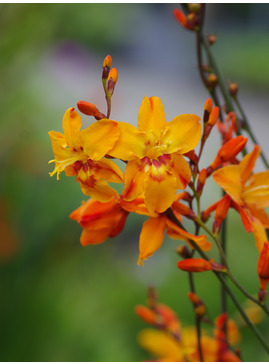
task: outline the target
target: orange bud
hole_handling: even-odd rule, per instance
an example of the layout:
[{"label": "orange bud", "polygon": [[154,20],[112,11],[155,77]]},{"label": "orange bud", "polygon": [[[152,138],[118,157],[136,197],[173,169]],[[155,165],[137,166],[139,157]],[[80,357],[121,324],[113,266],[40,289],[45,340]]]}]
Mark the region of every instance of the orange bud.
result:
[{"label": "orange bud", "polygon": [[158,316],[154,311],[147,307],[142,305],[137,305],[135,308],[135,313],[145,322],[149,324],[155,325],[157,322]]},{"label": "orange bud", "polygon": [[230,196],[226,194],[218,203],[215,213],[215,220],[213,224],[213,231],[214,233],[219,232],[222,221],[224,220],[227,214],[229,209],[231,206],[231,200]]},{"label": "orange bud", "polygon": [[175,9],[174,8],[173,13],[177,21],[184,27],[188,26],[187,25],[187,18],[184,13],[180,10],[179,9]]},{"label": "orange bud", "polygon": [[210,263],[204,259],[200,258],[190,258],[178,262],[177,265],[178,268],[184,271],[191,272],[202,272],[212,270],[212,267]]},{"label": "orange bud", "polygon": [[184,152],[184,156],[188,157],[192,162],[197,163],[198,161],[198,156],[196,155],[194,150],[190,150],[189,152],[185,153]]},{"label": "orange bud", "polygon": [[199,194],[199,196],[202,192],[204,185],[206,181],[207,176],[207,172],[206,169],[202,169],[199,174],[198,176],[197,189],[197,194]]},{"label": "orange bud", "polygon": [[240,135],[236,137],[232,139],[231,139],[222,146],[219,151],[214,161],[212,162],[211,166],[214,170],[215,169],[224,162],[230,161],[234,159],[238,153],[242,151],[244,148],[248,140],[249,139]]},{"label": "orange bud", "polygon": [[188,297],[193,304],[195,309],[194,310],[196,316],[200,317],[200,318],[204,316],[206,312],[206,308],[202,300],[193,292],[189,292],[188,295]]},{"label": "orange bud", "polygon": [[207,209],[202,212],[203,221],[206,221],[209,217],[212,212],[217,208],[218,202],[213,203],[215,204],[210,205]]},{"label": "orange bud", "polygon": [[97,114],[98,114],[99,110],[97,109],[96,105],[93,104],[85,101],[79,101],[77,104],[79,111],[86,115],[93,116]]},{"label": "orange bud", "polygon": [[260,282],[260,289],[266,291],[267,285],[269,281],[269,242],[265,242],[262,250],[259,257],[258,262],[258,274]]},{"label": "orange bud", "polygon": [[218,119],[219,115],[219,107],[214,107],[211,113],[210,114],[209,118],[208,123],[209,124],[213,126],[214,126]]},{"label": "orange bud", "polygon": [[108,79],[107,90],[110,95],[112,95],[116,84],[118,79],[118,72],[116,68],[112,68],[109,73],[108,75]]},{"label": "orange bud", "polygon": [[180,214],[186,216],[188,218],[192,219],[196,218],[196,216],[194,212],[187,206],[177,201],[175,201],[172,205],[173,210],[174,210]]},{"label": "orange bud", "polygon": [[109,55],[107,55],[104,60],[103,63],[103,68],[108,67],[110,70],[112,63],[112,57]]},{"label": "orange bud", "polygon": [[208,114],[210,114],[212,110],[213,106],[213,104],[212,99],[208,98],[210,99],[207,99],[204,105],[204,110],[208,112]]}]

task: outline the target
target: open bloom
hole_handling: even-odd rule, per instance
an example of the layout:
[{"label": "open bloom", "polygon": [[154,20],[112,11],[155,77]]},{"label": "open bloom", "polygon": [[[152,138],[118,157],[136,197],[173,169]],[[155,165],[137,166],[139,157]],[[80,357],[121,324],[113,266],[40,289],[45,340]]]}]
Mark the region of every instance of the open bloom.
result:
[{"label": "open bloom", "polygon": [[145,203],[150,212],[162,212],[169,208],[174,201],[176,196],[177,189],[185,189],[191,177],[191,172],[188,164],[183,157],[182,154],[186,153],[195,148],[200,140],[201,132],[200,118],[192,114],[185,114],[177,116],[167,124],[165,117],[163,106],[160,99],[156,97],[149,98],[145,96],[140,107],[138,117],[138,129],[127,123],[119,122],[120,136],[114,147],[110,153],[114,157],[128,161],[125,171],[125,185],[123,191],[123,196],[125,200],[131,201],[142,193],[145,193]]},{"label": "open bloom", "polygon": [[55,166],[54,171],[49,174],[52,176],[56,173],[59,180],[59,175],[63,170],[69,176],[76,176],[76,180],[80,183],[83,193],[104,202],[111,200],[118,193],[108,185],[106,181],[119,183],[124,181],[120,168],[113,162],[104,157],[113,147],[119,136],[119,130],[117,122],[111,120],[103,119],[90,125],[81,131],[82,121],[80,116],[73,108],[69,108],[65,113],[63,119],[63,134],[55,131],[50,131],[49,135],[51,139],[55,159],[49,162],[55,162]]},{"label": "open bloom", "polygon": [[256,144],[253,150],[243,158],[241,162],[237,165],[232,165],[226,166],[214,172],[213,178],[224,190],[231,198],[233,205],[239,212],[243,223],[247,232],[253,232],[258,250],[261,251],[266,240],[267,242],[265,227],[269,228],[269,219],[264,209],[269,206],[269,170],[250,175],[255,165],[256,160],[259,156],[260,152],[260,147]]},{"label": "open bloom", "polygon": [[[94,199],[90,199],[70,214],[70,218],[77,221],[83,229],[83,231],[80,239],[82,246],[103,243],[109,237],[113,237],[120,233],[123,228],[129,212],[131,212],[150,217],[144,223],[141,230],[139,241],[139,256],[138,263],[143,265],[143,261],[147,259],[155,253],[162,245],[164,238],[165,230],[172,239],[184,240],[193,248],[191,241],[195,241],[203,251],[207,251],[211,249],[211,244],[207,239],[206,235],[197,236],[189,233],[172,222],[169,219],[165,214],[151,213],[145,205],[144,196],[142,195],[131,201],[124,200],[122,196],[115,197],[110,201],[102,203]],[[176,205],[176,209],[173,210],[175,215],[180,219],[181,217],[177,211],[178,205]]]}]

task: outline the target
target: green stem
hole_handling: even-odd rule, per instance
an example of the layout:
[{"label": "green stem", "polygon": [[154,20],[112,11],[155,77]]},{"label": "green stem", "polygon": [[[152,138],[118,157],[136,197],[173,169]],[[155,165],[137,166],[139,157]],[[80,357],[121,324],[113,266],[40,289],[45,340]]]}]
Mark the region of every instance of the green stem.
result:
[{"label": "green stem", "polygon": [[[243,119],[244,123],[244,128],[247,132],[249,135],[251,139],[254,144],[258,144],[258,142],[251,129],[250,124],[239,102],[237,98],[235,96],[233,99]],[[263,162],[266,168],[269,169],[269,165],[267,160],[262,150],[260,154],[260,155]]]}]

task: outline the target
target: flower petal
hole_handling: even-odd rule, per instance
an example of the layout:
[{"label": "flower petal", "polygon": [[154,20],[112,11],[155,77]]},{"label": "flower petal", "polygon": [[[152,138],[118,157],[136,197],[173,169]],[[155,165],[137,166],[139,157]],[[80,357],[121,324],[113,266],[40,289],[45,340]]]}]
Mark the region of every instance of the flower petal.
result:
[{"label": "flower petal", "polygon": [[109,228],[100,229],[100,230],[85,229],[83,230],[81,235],[80,240],[82,246],[90,245],[94,245],[103,243],[108,237],[111,230],[110,226]]},{"label": "flower petal", "polygon": [[185,189],[188,183],[190,182],[191,178],[191,171],[189,166],[187,162],[183,157],[182,155],[174,153],[173,155],[172,153],[172,158],[171,163],[168,170],[172,171],[177,178],[177,188],[180,189]]},{"label": "flower petal", "polygon": [[117,122],[120,130],[120,134],[118,139],[113,148],[109,153],[113,157],[124,160],[131,160],[136,158],[140,158],[144,157],[146,138],[145,133],[138,131],[133,125],[123,122]]},{"label": "flower petal", "polygon": [[160,217],[152,217],[144,223],[140,235],[139,244],[139,248],[140,256],[139,254],[138,264],[143,264],[143,260],[149,259],[148,257],[152,256],[154,252],[158,250],[162,244],[164,237],[164,233],[166,225],[164,218]]},{"label": "flower petal", "polygon": [[184,357],[184,352],[181,348],[179,342],[169,334],[163,331],[151,329],[144,329],[139,333],[138,337],[138,341],[141,346],[162,361],[166,361],[170,362],[177,361],[183,361]]},{"label": "flower petal", "polygon": [[143,192],[144,188],[144,182],[146,175],[146,174],[143,168],[143,165],[141,165],[140,160],[133,160],[128,162],[125,171],[124,175],[125,179],[125,184],[123,190],[122,195],[125,200],[130,201],[139,196]]},{"label": "flower petal", "polygon": [[80,183],[81,189],[84,194],[92,197],[101,202],[107,202],[111,200],[116,197],[117,198],[119,197],[117,192],[112,188],[109,186],[105,180],[96,180],[92,177],[88,178],[87,182],[79,180],[79,174],[77,178],[77,179]]},{"label": "flower petal", "polygon": [[237,204],[242,205],[244,204],[241,197],[243,187],[241,182],[241,178],[240,169],[238,165],[231,165],[221,168],[213,173],[213,178],[217,184],[219,184],[224,190]]},{"label": "flower petal", "polygon": [[119,183],[123,182],[123,175],[120,168],[117,165],[117,164],[110,160],[105,158],[102,158],[102,159],[96,162],[94,162],[93,169],[96,179],[105,179],[109,182],[112,182]]},{"label": "flower petal", "polygon": [[246,203],[247,205],[251,205],[257,209],[263,209],[269,206],[269,170],[266,171],[254,174],[250,178],[248,186],[245,186],[243,192],[242,197]]},{"label": "flower petal", "polygon": [[138,130],[143,131],[153,131],[158,138],[161,134],[161,131],[167,127],[167,123],[165,119],[165,114],[163,109],[163,105],[160,98],[154,96],[149,98],[145,96],[141,104],[138,115]]},{"label": "flower petal", "polygon": [[70,148],[78,149],[81,144],[80,137],[80,131],[82,124],[82,120],[79,114],[75,111],[74,112],[74,108],[69,108],[65,113],[63,119],[62,125],[64,133],[64,136],[66,140],[67,144]]},{"label": "flower petal", "polygon": [[119,137],[119,128],[116,121],[103,119],[92,124],[85,129],[81,131],[81,139],[84,152],[90,159],[95,160],[99,160],[112,149]]},{"label": "flower petal", "polygon": [[163,171],[163,165],[159,168],[152,165],[150,173],[147,177],[145,181],[145,203],[150,212],[159,212],[159,213],[163,212],[170,207],[175,200],[176,196],[177,186],[177,179],[174,174],[172,174],[165,169]]},{"label": "flower petal", "polygon": [[254,145],[254,147],[252,151],[245,156],[242,160],[239,165],[241,178],[241,181],[243,185],[246,183],[255,165],[255,163],[260,154],[260,148],[258,145]]},{"label": "flower petal", "polygon": [[200,119],[201,118],[193,114],[183,114],[177,116],[171,121],[167,124],[167,131],[162,137],[162,144],[168,143],[168,147],[166,153],[170,154],[176,152],[183,154],[195,148],[199,142],[201,137],[201,126],[199,122]]}]

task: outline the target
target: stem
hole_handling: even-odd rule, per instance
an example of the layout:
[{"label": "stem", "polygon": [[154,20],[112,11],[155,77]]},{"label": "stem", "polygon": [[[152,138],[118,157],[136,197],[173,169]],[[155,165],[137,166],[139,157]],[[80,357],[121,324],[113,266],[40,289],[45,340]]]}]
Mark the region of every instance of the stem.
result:
[{"label": "stem", "polygon": [[[250,320],[239,302],[231,290],[228,284],[224,278],[222,273],[214,271],[213,272],[216,277],[220,280],[226,291],[229,295],[245,321],[248,326],[252,331],[253,333],[261,343],[264,348],[269,355],[269,347],[258,330],[255,326]],[[179,221],[178,221],[171,208],[169,208],[166,212],[167,217],[177,225],[185,230],[185,229]],[[209,259],[205,253],[200,248],[195,241],[192,240],[190,241],[195,250],[197,250],[202,257],[203,258],[208,261],[209,261]]]},{"label": "stem", "polygon": [[[249,135],[251,139],[254,144],[258,144],[256,137],[254,135],[247,118],[238,100],[235,96],[233,99],[243,119],[245,126],[244,124],[244,129],[246,130]],[[266,168],[269,169],[269,165],[267,160],[262,150],[261,149],[260,156]]]},{"label": "stem", "polygon": [[[221,309],[222,313],[228,313],[228,306],[226,290],[222,284],[220,289],[221,291]],[[221,244],[224,255],[226,258],[226,234],[227,222],[225,218],[222,223],[221,230]],[[224,325],[224,329],[225,337],[227,337],[227,321],[225,321]],[[226,264],[225,263],[221,254],[220,256],[222,264]],[[223,276],[224,279],[226,279],[226,276]]]},{"label": "stem", "polygon": [[[200,360],[201,362],[205,361],[203,359],[203,357],[201,342],[201,321],[199,317],[198,318],[196,314],[194,310],[195,319],[195,323],[197,335],[198,348]],[[195,288],[194,284],[193,273],[189,272],[188,275],[189,279],[190,287],[191,292],[195,293]],[[195,307],[193,303],[193,308],[195,309]]]}]

